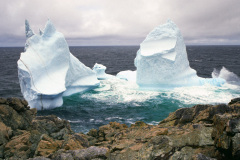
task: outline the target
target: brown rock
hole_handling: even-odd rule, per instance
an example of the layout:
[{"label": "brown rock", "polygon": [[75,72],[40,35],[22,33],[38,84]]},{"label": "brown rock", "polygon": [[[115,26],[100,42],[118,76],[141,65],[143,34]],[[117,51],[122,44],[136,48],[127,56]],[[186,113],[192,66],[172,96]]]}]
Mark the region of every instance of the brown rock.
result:
[{"label": "brown rock", "polygon": [[72,150],[81,149],[85,148],[89,146],[87,139],[84,135],[77,133],[73,134],[75,135],[70,135],[68,139],[64,141],[62,149],[63,147],[66,150]]},{"label": "brown rock", "polygon": [[0,104],[6,104],[7,100],[4,98],[0,98]]},{"label": "brown rock", "polygon": [[26,106],[29,105],[25,102],[27,101],[22,101],[21,99],[17,98],[7,98],[7,104],[12,107],[12,108],[18,112],[21,112],[26,110],[30,108]]},{"label": "brown rock", "polygon": [[43,136],[42,134],[42,139],[41,139],[35,152],[35,156],[42,156],[46,157],[52,153],[56,152],[59,148],[60,150],[61,142],[58,140],[54,140],[50,137],[44,134]]},{"label": "brown rock", "polygon": [[161,135],[167,135],[168,133],[168,128],[158,128],[160,129],[156,132],[156,136]]},{"label": "brown rock", "polygon": [[0,122],[0,145],[2,145],[9,141],[12,135],[12,129],[11,128],[6,126],[4,123]]},{"label": "brown rock", "polygon": [[83,160],[94,159],[101,158],[105,159],[107,158],[106,156],[109,150],[108,149],[108,148],[91,146],[92,147],[86,148],[88,149],[75,150],[71,152],[74,159]]},{"label": "brown rock", "polygon": [[192,123],[193,121],[198,122],[203,120],[205,121],[210,120],[209,118],[209,114],[205,115],[204,112],[205,111],[208,113],[207,109],[213,106],[210,105],[197,105],[191,108],[183,108],[179,109],[176,111],[172,113],[170,113],[168,117],[159,123],[159,125],[163,127],[176,126],[181,126],[185,125],[189,123]]},{"label": "brown rock", "polygon": [[34,118],[36,113],[36,109],[26,110],[23,112],[18,112],[11,107],[7,105],[3,104],[4,105],[0,105],[0,121],[1,121],[6,125],[14,130],[19,129],[23,130],[24,129],[28,129],[26,128],[30,127],[32,119]]},{"label": "brown rock", "polygon": [[[240,153],[239,139],[240,129],[240,104],[238,100],[233,100],[229,106],[223,104],[214,106],[210,105],[199,105],[189,108],[182,108],[172,113],[165,119],[156,126],[146,124],[146,123],[139,121],[129,127],[123,124],[112,122],[97,129],[91,129],[87,135],[75,133],[71,130],[69,122],[62,120],[55,116],[40,116],[32,120],[35,115],[34,110],[30,110],[26,107],[26,103],[21,100],[14,99],[8,100],[0,99],[0,140],[2,141],[0,145],[0,158],[13,159],[24,159],[34,157],[41,159],[46,159],[41,156],[44,156],[53,159],[112,159],[116,160],[125,159],[129,159],[133,160],[138,159],[208,159],[240,159]],[[95,146],[89,147],[91,145],[98,145],[98,147]],[[26,125],[24,129],[23,125]]]},{"label": "brown rock", "polygon": [[4,154],[5,157],[10,157],[14,159],[25,159],[29,158],[30,152],[30,147],[31,143],[29,141],[30,136],[30,132],[26,131],[23,131],[23,134],[16,136],[15,136],[5,145]]},{"label": "brown rock", "polygon": [[229,105],[236,104],[240,104],[240,98],[235,98],[231,100],[228,104]]},{"label": "brown rock", "polygon": [[135,124],[132,124],[131,127],[142,127],[149,126],[147,124],[141,121],[136,121]]},{"label": "brown rock", "polygon": [[117,122],[111,122],[109,123],[112,128],[115,129],[122,129],[127,128],[129,127],[125,124],[121,124]]},{"label": "brown rock", "polygon": [[[50,159],[42,156],[38,156],[36,157],[27,159],[30,160],[52,160]],[[59,158],[59,160],[60,160],[60,159]]]},{"label": "brown rock", "polygon": [[237,135],[236,133],[232,139],[232,154],[235,159],[236,159],[240,157],[240,133],[237,133]]},{"label": "brown rock", "polygon": [[97,129],[92,129],[87,133],[89,136],[96,137],[98,136],[98,132]]},{"label": "brown rock", "polygon": [[33,128],[39,131],[44,134],[48,134],[54,137],[55,138],[59,139],[63,139],[64,137],[64,135],[69,134],[74,132],[71,130],[70,123],[68,121],[60,119],[56,116],[54,115],[50,115],[48,116],[38,116],[34,119],[32,123],[33,123]]}]

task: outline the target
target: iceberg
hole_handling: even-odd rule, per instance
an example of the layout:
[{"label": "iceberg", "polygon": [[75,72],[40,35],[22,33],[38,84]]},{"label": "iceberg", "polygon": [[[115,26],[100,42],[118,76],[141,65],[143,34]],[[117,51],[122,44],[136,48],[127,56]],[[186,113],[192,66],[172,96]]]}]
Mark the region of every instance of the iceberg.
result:
[{"label": "iceberg", "polygon": [[93,70],[96,74],[99,81],[100,80],[110,79],[117,78],[115,76],[108,74],[105,73],[106,68],[107,67],[101,64],[96,63],[93,68]]},{"label": "iceberg", "polygon": [[209,84],[217,86],[221,86],[226,81],[221,78],[204,78],[198,77],[195,70],[190,67],[187,55],[186,48],[183,38],[177,26],[170,19],[166,23],[155,28],[148,34],[144,41],[140,44],[140,48],[137,52],[137,55],[134,61],[134,63],[137,69],[136,72],[132,71],[132,73],[124,71],[118,73],[118,75],[121,75],[122,79],[130,80],[134,80],[133,76],[137,76],[135,79],[140,88],[154,88],[152,89],[161,88],[167,88],[187,86],[196,86],[200,85]]},{"label": "iceberg", "polygon": [[116,77],[120,79],[126,80],[127,81],[136,82],[136,71],[126,70],[127,71],[122,71],[117,74]]},{"label": "iceberg", "polygon": [[25,22],[26,35],[27,41],[26,39],[25,51],[21,54],[19,59],[17,63],[18,65],[18,75],[22,94],[32,108],[43,109],[48,109],[58,107],[62,105],[63,101],[62,97],[70,95],[78,92],[82,92],[96,87],[100,84],[98,80],[94,71],[87,67],[82,63],[74,56],[70,53],[68,45],[65,39],[63,34],[57,31],[51,21],[49,19],[43,31],[39,30],[39,34],[35,34],[32,30],[27,20]]}]

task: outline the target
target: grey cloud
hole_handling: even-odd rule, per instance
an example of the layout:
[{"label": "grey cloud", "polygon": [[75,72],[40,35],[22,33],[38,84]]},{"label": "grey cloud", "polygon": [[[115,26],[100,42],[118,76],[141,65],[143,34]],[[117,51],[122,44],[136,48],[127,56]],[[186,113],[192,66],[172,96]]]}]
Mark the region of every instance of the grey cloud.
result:
[{"label": "grey cloud", "polygon": [[75,0],[63,1],[53,0],[49,1],[45,0],[17,0],[19,1],[10,0],[8,1],[0,1],[0,17],[3,23],[0,24],[0,46],[10,45],[21,45],[25,43],[24,20],[28,18],[32,27],[37,33],[38,28],[43,28],[48,18],[52,20],[58,31],[62,32],[65,36],[70,45],[139,45],[146,35],[156,26],[165,22],[170,18],[178,25],[187,44],[240,44],[240,9],[240,3],[236,0],[201,0],[179,0],[175,1],[155,0],[134,0],[130,1],[126,0],[119,1],[115,0],[102,0],[101,2],[97,0],[91,0],[87,1],[81,0]]}]

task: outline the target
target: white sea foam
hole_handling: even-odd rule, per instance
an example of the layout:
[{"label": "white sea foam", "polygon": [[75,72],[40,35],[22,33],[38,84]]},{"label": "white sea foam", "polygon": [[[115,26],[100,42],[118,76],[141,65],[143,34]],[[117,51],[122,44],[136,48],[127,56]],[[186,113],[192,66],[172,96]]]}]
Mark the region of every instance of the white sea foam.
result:
[{"label": "white sea foam", "polygon": [[110,120],[119,119],[120,120],[125,118],[119,117],[107,117],[109,118],[105,118],[105,120]]},{"label": "white sea foam", "polygon": [[118,103],[129,103],[133,102],[133,106],[134,104],[134,102],[142,102],[155,97],[160,93],[156,91],[142,91],[138,90],[138,88],[137,84],[132,82],[119,79],[108,79],[110,80],[105,80],[101,81],[101,84],[99,88],[94,89],[94,91],[98,91],[99,92],[94,94],[90,93],[86,93],[80,96],[83,98],[92,99],[95,101],[99,101],[111,104]]},{"label": "white sea foam", "polygon": [[171,100],[175,100],[179,101],[184,105],[185,104],[189,105],[194,104],[212,104],[227,103],[233,98],[239,97],[240,91],[239,86],[231,84],[226,83],[220,87],[207,84],[201,86],[181,87],[176,88],[172,89],[158,90],[150,91],[140,90],[136,84],[131,82],[118,79],[110,79],[101,81],[101,86],[95,89],[96,93],[86,93],[81,95],[82,98],[90,99],[97,102],[102,102],[109,105],[113,105],[119,103],[131,104],[131,106],[138,107],[143,103],[147,101],[151,101],[153,103],[161,104],[164,99]]},{"label": "white sea foam", "polygon": [[159,124],[159,121],[153,121],[147,124],[151,125],[155,125]]},{"label": "white sea foam", "polygon": [[180,87],[168,92],[168,96],[172,98],[180,101],[185,104],[213,104],[224,103],[228,103],[231,99],[239,96],[239,91],[238,94],[233,92],[234,91],[229,88],[227,84],[221,87],[212,86],[212,85],[207,84],[202,86],[186,87]]},{"label": "white sea foam", "polygon": [[221,70],[214,69],[214,71],[212,73],[212,77],[215,78],[220,78],[225,79],[228,84],[237,85],[235,86],[240,86],[240,78],[234,73],[229,71],[227,68],[223,67],[222,68]]},{"label": "white sea foam", "polygon": [[67,120],[71,123],[83,123],[85,121],[81,120],[75,120],[71,121],[73,120]]}]

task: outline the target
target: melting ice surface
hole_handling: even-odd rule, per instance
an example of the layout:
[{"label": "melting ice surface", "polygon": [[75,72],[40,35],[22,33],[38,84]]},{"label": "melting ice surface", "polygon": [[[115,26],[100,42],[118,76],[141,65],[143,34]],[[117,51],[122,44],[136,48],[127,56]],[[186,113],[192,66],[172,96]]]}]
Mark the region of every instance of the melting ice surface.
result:
[{"label": "melting ice surface", "polygon": [[28,21],[26,21],[26,35],[27,39],[25,48],[25,52],[21,53],[20,59],[18,61],[18,75],[22,94],[29,104],[31,108],[32,107],[40,109],[46,109],[58,107],[62,105],[63,101],[62,96],[67,96],[75,93],[84,91],[98,86],[99,82],[95,74],[91,69],[87,67],[82,63],[74,56],[70,53],[68,45],[62,33],[57,32],[50,20],[47,23],[43,32],[41,30],[39,34],[34,34],[29,25]]},{"label": "melting ice surface", "polygon": [[190,68],[185,45],[180,31],[176,25],[170,20],[165,24],[161,25],[157,27],[150,32],[145,39],[140,45],[140,49],[138,50],[137,55],[135,59],[135,65],[138,69],[135,71],[125,71],[118,73],[117,77],[118,76],[123,79],[132,81],[135,79],[140,88],[151,89],[166,88],[170,88],[186,86],[198,86],[206,84],[210,84],[216,86],[220,86],[225,83],[224,79],[216,77],[211,79],[198,77],[194,69]]}]

